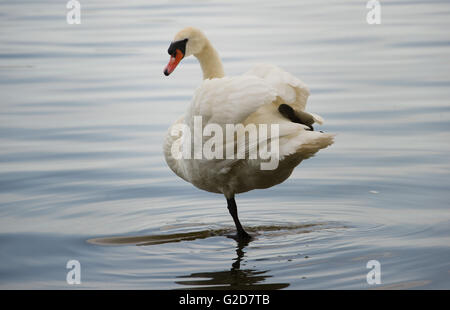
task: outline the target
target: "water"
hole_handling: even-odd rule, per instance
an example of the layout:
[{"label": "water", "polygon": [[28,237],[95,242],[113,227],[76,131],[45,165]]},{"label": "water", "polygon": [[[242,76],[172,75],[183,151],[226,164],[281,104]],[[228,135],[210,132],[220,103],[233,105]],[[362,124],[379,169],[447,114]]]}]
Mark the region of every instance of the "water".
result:
[{"label": "water", "polygon": [[[158,289],[202,288],[342,289],[403,288],[450,289],[449,139],[450,135],[450,3],[443,1],[382,1],[382,25],[367,25],[365,1],[205,1],[82,1],[81,25],[67,25],[65,1],[1,1],[0,41],[0,288],[75,288],[66,283],[66,263],[74,258],[81,263],[81,288],[135,288]],[[186,109],[193,92],[201,80],[201,70],[195,59],[186,59],[168,79],[162,72],[169,59],[166,51],[175,32],[189,24],[203,28],[221,55],[227,75],[239,75],[259,62],[275,63],[301,78],[312,90],[307,108],[323,116],[327,122],[319,130],[337,133],[336,144],[301,164],[284,184],[269,189],[250,192],[236,197],[242,223],[258,237],[246,245],[225,237],[234,230],[223,196],[199,191],[173,174],[163,161],[162,144],[167,129]],[[366,280],[368,260],[380,261],[382,285],[369,285]]]}]

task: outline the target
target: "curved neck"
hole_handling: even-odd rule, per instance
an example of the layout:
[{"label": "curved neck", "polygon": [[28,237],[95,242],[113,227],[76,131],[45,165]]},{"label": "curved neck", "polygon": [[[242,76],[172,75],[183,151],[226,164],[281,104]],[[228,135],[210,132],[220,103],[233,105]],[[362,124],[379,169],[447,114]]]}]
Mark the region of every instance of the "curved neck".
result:
[{"label": "curved neck", "polygon": [[203,79],[207,79],[220,78],[224,77],[224,73],[223,66],[217,51],[213,47],[209,41],[207,41],[204,47],[200,53],[193,55],[199,60],[203,73]]}]

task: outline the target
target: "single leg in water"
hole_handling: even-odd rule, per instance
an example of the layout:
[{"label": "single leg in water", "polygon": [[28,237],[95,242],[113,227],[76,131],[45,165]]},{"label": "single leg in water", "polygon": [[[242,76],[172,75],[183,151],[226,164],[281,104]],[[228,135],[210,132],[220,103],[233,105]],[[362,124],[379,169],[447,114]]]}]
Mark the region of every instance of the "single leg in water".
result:
[{"label": "single leg in water", "polygon": [[230,199],[227,198],[228,209],[234,221],[237,231],[237,238],[241,240],[250,239],[251,239],[251,237],[243,228],[240,222],[238,217],[237,206],[234,197]]}]

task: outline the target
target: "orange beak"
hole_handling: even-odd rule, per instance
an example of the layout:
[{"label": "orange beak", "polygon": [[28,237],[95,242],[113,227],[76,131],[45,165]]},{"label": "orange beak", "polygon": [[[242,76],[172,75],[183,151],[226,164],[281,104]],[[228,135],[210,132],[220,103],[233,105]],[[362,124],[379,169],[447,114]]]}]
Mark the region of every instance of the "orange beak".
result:
[{"label": "orange beak", "polygon": [[182,52],[178,49],[177,48],[175,55],[175,57],[171,55],[171,57],[168,64],[167,65],[164,70],[164,74],[167,76],[172,73],[175,69],[176,67],[183,58],[184,56]]}]

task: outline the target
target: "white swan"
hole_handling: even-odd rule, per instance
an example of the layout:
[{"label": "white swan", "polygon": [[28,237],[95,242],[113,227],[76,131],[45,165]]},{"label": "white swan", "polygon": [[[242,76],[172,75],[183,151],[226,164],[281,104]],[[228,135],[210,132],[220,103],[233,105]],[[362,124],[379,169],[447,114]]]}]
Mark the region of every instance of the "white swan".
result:
[{"label": "white swan", "polygon": [[[171,126],[165,140],[164,151],[166,162],[175,174],[199,188],[211,192],[224,194],[227,200],[228,208],[237,228],[237,237],[242,240],[251,238],[243,228],[238,218],[234,195],[254,189],[268,188],[286,180],[301,161],[312,156],[319,150],[332,144],[334,135],[313,130],[312,123],[322,124],[323,120],[320,116],[304,111],[309,92],[305,84],[290,74],[273,65],[259,65],[241,76],[233,77],[225,77],[223,67],[218,54],[201,30],[189,26],[177,33],[168,50],[171,58],[164,71],[165,76],[171,74],[183,58],[193,55],[199,60],[203,73],[203,81],[196,91],[186,114]],[[194,119],[197,115],[202,117],[202,129],[209,124],[218,124],[222,129],[228,124],[256,124],[279,125],[279,138],[273,138],[278,144],[278,167],[273,170],[261,170],[261,164],[264,160],[260,158],[222,159],[192,159],[173,155],[173,147],[183,139],[181,132],[175,135],[173,129],[183,124],[188,126],[192,136],[199,134],[193,132]],[[255,147],[260,147],[264,143],[269,143],[269,139],[259,141]],[[245,149],[247,154],[252,147],[248,142]],[[211,137],[200,137],[203,143]],[[232,138],[243,134],[236,131]]]}]

